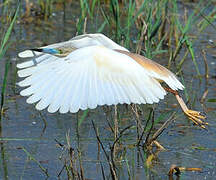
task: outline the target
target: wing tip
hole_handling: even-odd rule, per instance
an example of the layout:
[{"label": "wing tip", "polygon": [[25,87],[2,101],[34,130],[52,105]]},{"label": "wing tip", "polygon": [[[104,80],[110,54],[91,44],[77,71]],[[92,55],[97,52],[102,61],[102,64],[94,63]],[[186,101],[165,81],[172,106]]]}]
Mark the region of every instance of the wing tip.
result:
[{"label": "wing tip", "polygon": [[37,52],[32,50],[27,50],[23,51],[19,53],[18,52],[18,57],[21,58],[31,58],[36,56],[42,54],[41,52]]}]

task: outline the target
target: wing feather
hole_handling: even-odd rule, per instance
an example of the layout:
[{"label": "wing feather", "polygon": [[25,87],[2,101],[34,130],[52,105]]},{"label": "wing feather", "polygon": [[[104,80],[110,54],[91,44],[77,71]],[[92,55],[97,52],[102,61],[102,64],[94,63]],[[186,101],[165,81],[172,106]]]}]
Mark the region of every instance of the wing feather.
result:
[{"label": "wing feather", "polygon": [[[36,108],[36,109],[41,110],[42,110],[48,107],[49,105],[53,100],[55,96],[56,92],[57,92],[63,88],[60,89],[62,83],[62,82],[66,82],[71,83],[68,81],[70,81],[68,77],[69,73],[70,73],[69,71],[65,71],[65,73],[61,76],[56,79],[57,78],[53,78],[51,82],[50,82],[48,86],[47,84],[46,91],[45,89],[42,97],[41,95],[41,100],[37,103]],[[53,88],[50,88],[51,87]]]},{"label": "wing feather", "polygon": [[[88,66],[89,68],[88,64],[84,66],[87,66],[83,68],[85,68],[85,72],[84,70],[83,75],[81,82],[82,82],[81,87],[82,87],[80,91],[80,99],[79,103],[80,101],[79,105],[80,109],[85,110],[88,108],[87,102],[88,96],[87,92],[88,82],[88,68],[89,70]],[[71,106],[70,111],[71,113],[72,111],[73,103],[71,100],[70,108]]]},{"label": "wing feather", "polygon": [[77,75],[77,73],[74,73],[73,68],[71,71],[70,67],[65,67],[64,70],[68,72],[67,76],[64,78],[62,78],[62,80],[59,84],[59,86],[56,92],[55,93],[53,100],[51,101],[49,106],[48,108],[48,112],[53,113],[57,111],[61,106],[63,103],[64,105],[64,98],[69,90],[72,91],[69,93],[73,93],[73,89],[75,86],[75,82]]},{"label": "wing feather", "polygon": [[94,85],[94,80],[95,82],[94,77],[95,66],[93,63],[89,65],[93,67],[89,68],[89,71],[88,72],[90,76],[89,77],[88,84],[87,89],[88,87],[88,98],[87,96],[88,101],[87,103],[89,108],[92,109],[94,109],[97,105],[96,106],[97,101],[96,103],[95,98],[97,96],[95,92]]},{"label": "wing feather", "polygon": [[[59,58],[49,54],[42,54],[40,53],[39,55],[31,56],[26,59],[29,60],[18,64],[17,63],[17,68],[21,69],[24,68],[33,67],[39,64],[45,64],[51,62],[49,61],[54,62],[55,60],[59,60],[57,59]],[[22,58],[22,56],[18,55],[18,56]],[[26,51],[22,52],[23,53]],[[30,51],[29,49],[28,51]],[[29,59],[30,57],[30,61]]]},{"label": "wing feather", "polygon": [[[61,98],[61,103],[59,105],[60,107],[59,112],[61,113],[65,113],[69,111],[70,109],[70,105],[71,95],[75,95],[76,93],[76,89],[79,88],[80,88],[80,77],[82,76],[78,76],[77,78],[76,76],[76,83],[74,78],[73,80],[74,80],[72,83],[70,78],[68,78],[68,80],[63,83],[65,83],[63,88],[64,90],[64,94]],[[75,103],[74,101],[74,106],[78,106],[76,105],[80,102],[78,101],[76,101]]]}]

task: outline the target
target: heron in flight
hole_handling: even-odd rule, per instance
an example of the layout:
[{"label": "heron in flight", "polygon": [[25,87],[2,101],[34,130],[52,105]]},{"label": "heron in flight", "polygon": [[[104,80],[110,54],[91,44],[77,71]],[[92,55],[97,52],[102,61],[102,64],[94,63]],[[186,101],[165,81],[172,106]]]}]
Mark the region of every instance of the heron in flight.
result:
[{"label": "heron in flight", "polygon": [[[28,60],[17,65],[18,71],[18,76],[24,78],[18,85],[26,88],[19,93],[23,96],[29,96],[26,101],[30,104],[36,103],[36,110],[42,110],[47,108],[48,112],[53,113],[57,111],[64,113],[70,112],[75,113],[80,110],[93,109],[98,106],[106,105],[129,104],[149,104],[158,103],[160,99],[163,99],[167,91],[174,94],[182,109],[186,116],[196,124],[204,128],[207,123],[203,122],[204,116],[199,112],[188,109],[182,98],[179,95],[178,91],[185,88],[173,73],[159,64],[145,57],[138,54],[132,53],[127,49],[119,45],[104,35],[97,33],[95,34],[86,34],[77,36],[67,41],[49,45],[44,47],[26,50],[18,54],[19,57]],[[160,82],[164,82],[169,86],[163,88]]]}]

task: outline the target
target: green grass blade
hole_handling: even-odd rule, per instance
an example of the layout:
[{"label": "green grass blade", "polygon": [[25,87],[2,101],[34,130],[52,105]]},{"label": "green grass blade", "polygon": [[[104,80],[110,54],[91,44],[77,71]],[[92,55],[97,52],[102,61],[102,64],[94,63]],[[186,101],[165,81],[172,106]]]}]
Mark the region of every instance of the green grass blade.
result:
[{"label": "green grass blade", "polygon": [[27,151],[24,147],[21,147],[21,149],[25,152],[29,159],[35,162],[44,173],[48,178],[49,176],[49,175],[46,168],[43,167],[40,162],[35,159],[32,155],[32,154]]},{"label": "green grass blade", "polygon": [[[6,44],[9,39],[10,36],[12,31],[13,26],[17,17],[20,5],[19,3],[18,6],[16,10],[15,14],[9,27],[7,31],[6,32],[1,44],[0,53],[0,60],[1,60],[11,43],[11,42],[7,44]],[[7,77],[9,66],[9,61],[6,61],[5,66],[5,70],[4,74],[3,83],[1,90],[1,113],[3,109],[2,110],[4,103],[4,98],[6,89],[7,81]]]},{"label": "green grass blade", "polygon": [[87,117],[89,109],[88,111],[88,109],[84,111],[81,117],[78,122],[78,129],[80,127],[82,123],[85,119]]},{"label": "green grass blade", "polygon": [[0,51],[0,58],[2,53],[2,52],[9,38],[12,31],[13,26],[18,15],[20,4],[18,4],[18,6],[16,10],[15,14],[9,27],[5,35],[1,44]]}]

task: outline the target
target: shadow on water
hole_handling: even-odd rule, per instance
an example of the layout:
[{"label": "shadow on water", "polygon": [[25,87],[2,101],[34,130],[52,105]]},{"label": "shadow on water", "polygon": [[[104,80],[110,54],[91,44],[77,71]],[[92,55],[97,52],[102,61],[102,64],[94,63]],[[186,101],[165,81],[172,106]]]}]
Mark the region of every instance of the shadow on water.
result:
[{"label": "shadow on water", "polygon": [[[46,1],[30,2],[26,0],[20,7],[20,16],[16,21],[10,39],[11,43],[4,57],[0,61],[0,84],[3,84],[5,69],[5,63],[9,61],[8,67],[7,86],[5,95],[4,112],[1,117],[1,131],[0,147],[1,155],[0,159],[1,179],[71,179],[75,178],[88,179],[179,179],[177,175],[168,177],[168,172],[171,167],[175,167],[173,172],[178,172],[178,167],[182,171],[180,179],[210,179],[215,176],[216,156],[216,125],[215,121],[216,109],[215,99],[216,93],[216,63],[215,59],[216,55],[215,47],[216,39],[215,21],[205,28],[204,20],[199,22],[203,28],[202,32],[193,27],[190,36],[193,40],[193,48],[200,77],[191,58],[186,54],[186,49],[179,52],[180,59],[186,58],[181,64],[177,64],[182,68],[170,67],[173,72],[179,72],[187,90],[182,93],[194,109],[202,109],[207,113],[209,126],[206,131],[192,125],[177,107],[175,98],[169,94],[157,105],[150,105],[132,106],[120,105],[116,107],[99,107],[93,110],[81,111],[76,114],[50,114],[45,110],[41,112],[36,111],[33,105],[25,103],[26,98],[19,96],[20,88],[15,85],[18,80],[16,73],[17,53],[25,49],[41,46],[70,39],[78,33],[101,31],[121,43],[121,38],[127,40],[120,32],[115,31],[115,27],[119,26],[120,20],[117,15],[123,6],[110,6],[112,10],[108,9],[110,1],[103,3],[98,8],[98,2],[93,0],[91,6],[87,6],[87,1],[57,1],[53,3]],[[171,115],[175,120],[169,125],[157,139],[167,150],[159,151],[155,148],[148,150],[144,147],[146,140],[151,137]],[[10,8],[17,5],[9,2],[0,1],[0,28],[7,25],[7,18],[10,14]],[[177,3],[180,15],[185,16],[192,11],[196,3],[184,2],[186,3]],[[169,52],[153,58],[166,67],[169,57]],[[216,10],[209,6],[203,13],[210,14]],[[133,41],[125,44],[134,47],[136,40],[130,37]],[[134,29],[127,33],[135,35],[138,31]],[[114,20],[109,20],[111,11],[114,15]],[[113,21],[114,27],[107,24]],[[121,19],[127,18],[122,13]],[[137,140],[141,138],[138,147]],[[152,45],[145,44],[146,48]],[[183,169],[184,167],[193,169]]]}]

